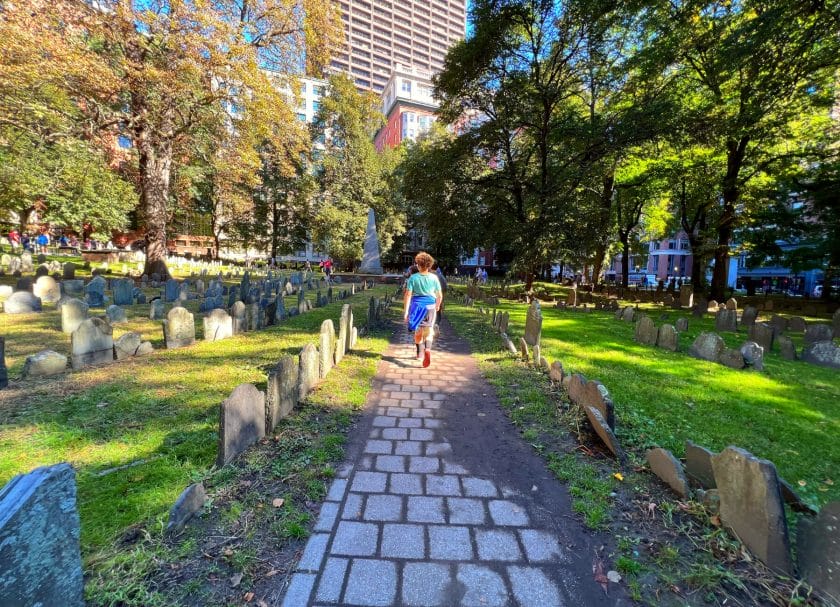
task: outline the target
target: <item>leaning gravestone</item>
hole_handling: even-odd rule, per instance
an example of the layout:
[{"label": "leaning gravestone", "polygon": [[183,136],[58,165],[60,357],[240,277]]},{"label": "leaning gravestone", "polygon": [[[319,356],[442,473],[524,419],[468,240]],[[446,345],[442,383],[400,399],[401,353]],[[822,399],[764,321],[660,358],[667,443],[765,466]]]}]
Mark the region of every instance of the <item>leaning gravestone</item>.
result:
[{"label": "leaning gravestone", "polygon": [[181,306],[175,306],[168,312],[166,320],[163,321],[163,330],[165,343],[168,349],[178,348],[192,345],[195,341],[195,332],[194,315],[185,308]]},{"label": "leaning gravestone", "polygon": [[203,319],[203,333],[205,341],[216,341],[233,336],[233,323],[232,318],[224,309],[214,309],[207,314]]},{"label": "leaning gravestone", "polygon": [[80,548],[80,526],[76,503],[75,473],[69,464],[64,463],[53,466],[38,468],[28,474],[16,476],[0,490],[0,604],[11,607],[22,606],[42,606],[83,607],[83,575]]},{"label": "leaning gravestone", "polygon": [[694,357],[713,362],[717,362],[721,353],[725,346],[723,339],[715,333],[702,332],[695,340],[689,349],[689,354]]},{"label": "leaning gravestone", "polygon": [[656,339],[656,345],[661,348],[665,349],[669,351],[676,352],[678,348],[678,336],[677,331],[673,325],[665,323],[659,328]]},{"label": "leaning gravestone", "polygon": [[752,326],[756,321],[758,314],[758,310],[753,306],[747,305],[743,310],[740,323],[745,326]]},{"label": "leaning gravestone", "polygon": [[239,454],[265,436],[265,395],[251,384],[245,383],[236,387],[231,394],[220,406],[220,427],[217,460],[216,465],[221,468]]},{"label": "leaning gravestone", "polygon": [[319,339],[319,375],[321,379],[325,378],[335,364],[336,339],[334,326],[331,319],[325,319],[321,325]]},{"label": "leaning gravestone", "polygon": [[3,306],[4,312],[8,314],[27,314],[41,311],[42,307],[40,299],[28,291],[16,291],[4,301]]},{"label": "leaning gravestone", "polygon": [[298,396],[301,401],[308,395],[318,382],[319,371],[318,352],[314,345],[310,344],[306,344],[300,352],[298,387]]},{"label": "leaning gravestone", "polygon": [[535,298],[528,307],[526,318],[524,340],[530,346],[534,346],[540,344],[541,330],[543,319],[540,306],[539,301]]},{"label": "leaning gravestone", "polygon": [[832,341],[832,329],[830,325],[824,324],[813,324],[808,326],[806,330],[805,329],[804,342],[805,346],[811,345],[823,341]]},{"label": "leaning gravestone", "polygon": [[37,377],[45,377],[65,373],[67,365],[67,356],[51,350],[44,350],[33,355],[27,356],[22,373],[22,377],[26,378]]},{"label": "leaning gravestone", "polygon": [[840,347],[836,346],[832,341],[820,341],[807,346],[803,349],[802,358],[804,361],[815,365],[838,369],[840,369]]},{"label": "leaning gravestone", "polygon": [[56,303],[61,297],[61,289],[58,282],[53,278],[49,276],[41,276],[36,281],[33,288],[33,292],[35,296],[40,298],[42,302],[51,303]]},{"label": "leaning gravestone", "polygon": [[281,419],[289,416],[298,400],[298,388],[299,366],[292,356],[284,356],[273,369],[269,372],[267,385],[266,422],[266,428],[270,431],[274,429]]},{"label": "leaning gravestone", "polygon": [[120,279],[112,281],[112,292],[115,305],[122,306],[132,305],[133,301],[134,287],[134,282],[130,279]]},{"label": "leaning gravestone", "polygon": [[647,316],[642,316],[636,324],[635,331],[635,340],[644,345],[654,345],[657,340],[657,329],[652,319]]},{"label": "leaning gravestone", "polygon": [[733,332],[737,332],[737,310],[726,308],[718,311],[715,322],[715,329],[718,331]]},{"label": "leaning gravestone", "polygon": [[188,486],[181,494],[170,511],[169,518],[166,530],[167,534],[175,534],[182,530],[191,517],[202,509],[207,498],[205,489],[203,483],[199,482]]},{"label": "leaning gravestone", "polygon": [[686,462],[685,466],[688,476],[695,480],[705,489],[711,489],[716,488],[716,484],[712,464],[712,458],[717,454],[701,446],[695,444],[691,441],[687,440],[685,446],[685,456]]},{"label": "leaning gravestone", "polygon": [[142,341],[140,333],[136,332],[130,332],[122,335],[114,341],[114,352],[117,360],[123,360],[135,356],[140,348]]},{"label": "leaning gravestone", "polygon": [[825,505],[815,519],[811,520],[806,517],[801,517],[797,537],[798,565],[803,578],[815,587],[823,596],[828,598],[828,605],[833,601],[840,605],[840,501],[834,501]]},{"label": "leaning gravestone", "polygon": [[88,318],[82,322],[76,330],[71,335],[71,364],[73,369],[77,370],[86,366],[100,364],[114,360],[113,341],[113,330],[109,323],[99,318]]},{"label": "leaning gravestone", "polygon": [[789,574],[793,569],[790,554],[790,546],[783,502],[776,468],[770,461],[757,458],[745,450],[731,446],[712,458],[712,465],[720,500],[720,515],[723,525],[730,529],[759,559],[772,569]]},{"label": "leaning gravestone", "polygon": [[758,322],[750,327],[749,334],[750,340],[755,342],[763,348],[766,353],[771,352],[775,336],[777,332],[774,326],[768,323],[758,323]]},{"label": "leaning gravestone", "polygon": [[670,451],[660,448],[655,448],[646,451],[646,460],[651,469],[654,474],[671,487],[671,489],[681,497],[686,497],[689,493],[689,488],[687,479],[682,464],[674,456]]}]

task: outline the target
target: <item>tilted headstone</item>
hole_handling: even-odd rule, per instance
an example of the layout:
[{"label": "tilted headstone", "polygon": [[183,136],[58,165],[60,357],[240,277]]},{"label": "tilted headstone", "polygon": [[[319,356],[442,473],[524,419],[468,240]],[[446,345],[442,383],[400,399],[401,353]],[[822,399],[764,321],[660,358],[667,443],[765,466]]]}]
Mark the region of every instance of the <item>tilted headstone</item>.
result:
[{"label": "tilted headstone", "polygon": [[840,500],[827,503],[815,518],[801,517],[797,534],[797,552],[799,569],[803,578],[815,587],[822,596],[828,599],[827,604],[835,603],[840,605]]},{"label": "tilted headstone", "polygon": [[661,348],[665,349],[669,351],[676,352],[678,348],[678,334],[676,328],[672,325],[666,323],[659,327],[656,338],[656,345]]},{"label": "tilted headstone", "polygon": [[741,317],[741,324],[745,326],[749,326],[753,325],[756,321],[758,314],[758,310],[754,306],[748,305],[743,309]]},{"label": "tilted headstone", "polygon": [[45,275],[38,278],[35,282],[33,288],[33,292],[35,296],[40,298],[44,303],[56,303],[61,297],[61,289],[58,282],[54,278]]},{"label": "tilted headstone", "polygon": [[217,341],[233,336],[233,319],[224,309],[212,309],[203,319],[203,335],[205,341]]},{"label": "tilted headstone", "polygon": [[701,446],[695,444],[691,441],[687,440],[685,446],[685,456],[686,462],[685,467],[687,474],[705,489],[711,489],[716,488],[716,484],[711,460],[715,453]]},{"label": "tilted headstone", "polygon": [[777,471],[772,462],[758,458],[742,449],[731,446],[712,458],[712,465],[720,500],[720,517],[724,526],[728,528],[763,562],[772,569],[785,573],[791,573],[793,569],[791,559],[787,524]]},{"label": "tilted headstone", "polygon": [[167,534],[174,534],[183,529],[188,521],[198,512],[202,509],[207,498],[205,489],[203,483],[200,482],[189,485],[181,494],[171,509],[166,530]]},{"label": "tilted headstone", "polygon": [[644,345],[654,345],[657,340],[657,329],[652,319],[647,316],[642,316],[636,324],[634,337],[637,342]]},{"label": "tilted headstone", "polygon": [[185,308],[181,306],[175,306],[167,314],[166,320],[163,321],[163,331],[166,347],[170,349],[183,347],[191,345],[195,343],[195,332],[194,315]]},{"label": "tilted headstone", "polygon": [[621,312],[620,317],[622,321],[627,322],[633,322],[635,316],[636,310],[631,306],[626,306]]},{"label": "tilted headstone", "polygon": [[301,349],[299,361],[298,396],[300,401],[304,400],[316,385],[318,383],[319,371],[318,352],[316,347],[311,344],[307,344]]},{"label": "tilted headstone", "polygon": [[134,282],[130,279],[120,279],[112,281],[112,292],[114,304],[120,306],[127,306],[133,304],[134,296]]},{"label": "tilted headstone", "polygon": [[127,322],[127,318],[126,313],[124,309],[117,305],[111,304],[106,310],[106,316],[110,324],[114,324],[123,323]]},{"label": "tilted headstone", "polygon": [[78,325],[80,326],[71,334],[71,364],[75,371],[86,366],[106,363],[114,360],[113,343],[113,330],[109,323],[99,318],[88,318]]},{"label": "tilted headstone", "polygon": [[806,346],[823,341],[832,341],[833,333],[831,326],[826,324],[813,324],[806,327],[804,338],[804,345]]},{"label": "tilted headstone", "polygon": [[524,337],[519,337],[519,351],[522,358],[526,363],[530,360],[530,353],[528,344]]},{"label": "tilted headstone", "polygon": [[265,395],[252,384],[244,383],[236,387],[228,398],[223,401],[220,406],[220,425],[218,449],[216,465],[222,467],[259,440],[265,436]]},{"label": "tilted headstone", "polygon": [[322,323],[319,338],[319,375],[321,379],[325,378],[335,364],[336,342],[336,338],[334,326],[331,319],[325,319]]},{"label": "tilted headstone", "polygon": [[831,368],[840,369],[840,347],[836,346],[832,341],[819,341],[805,347],[802,353],[802,360],[815,365]]},{"label": "tilted headstone", "polygon": [[774,339],[777,334],[777,330],[772,324],[755,322],[749,329],[749,336],[750,340],[755,342],[764,349],[765,353],[772,351]]},{"label": "tilted headstone", "polygon": [[694,357],[713,362],[717,362],[721,353],[725,347],[723,339],[715,333],[702,332],[695,340],[689,349],[689,354]]},{"label": "tilted headstone", "polygon": [[539,345],[541,337],[541,331],[543,319],[539,301],[535,298],[529,306],[526,315],[525,332],[524,339],[529,346]]},{"label": "tilted headstone", "polygon": [[737,332],[737,310],[728,308],[719,310],[716,316],[715,324],[715,328],[717,331],[728,332]]},{"label": "tilted headstone", "polygon": [[299,364],[292,356],[284,356],[273,369],[269,372],[267,385],[266,426],[269,431],[273,430],[282,418],[288,417],[299,400],[298,392]]},{"label": "tilted headstone", "polygon": [[3,302],[3,309],[6,314],[26,314],[42,311],[41,299],[37,297],[28,291],[16,291]]},{"label": "tilted headstone", "polygon": [[27,474],[14,477],[0,491],[0,603],[5,606],[43,606],[84,607],[83,590],[84,583],[80,547],[80,525],[76,502],[75,472],[69,464],[63,463],[52,466],[38,468]]},{"label": "tilted headstone", "polygon": [[663,481],[670,486],[671,489],[681,497],[686,497],[689,493],[689,488],[687,479],[682,465],[678,459],[668,450],[660,448],[655,448],[646,451],[646,460],[653,473]]}]

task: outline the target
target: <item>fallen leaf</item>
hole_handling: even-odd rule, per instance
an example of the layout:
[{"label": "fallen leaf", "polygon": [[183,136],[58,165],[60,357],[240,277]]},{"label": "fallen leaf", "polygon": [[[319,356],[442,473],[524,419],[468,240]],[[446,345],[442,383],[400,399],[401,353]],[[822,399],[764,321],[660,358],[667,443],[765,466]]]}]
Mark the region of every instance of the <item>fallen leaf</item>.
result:
[{"label": "fallen leaf", "polygon": [[285,498],[276,498],[272,501],[272,505],[277,508],[279,508],[283,506],[285,502]]},{"label": "fallen leaf", "polygon": [[832,485],[834,484],[833,480],[829,478],[824,481],[824,483],[828,485]]},{"label": "fallen leaf", "polygon": [[613,477],[619,481],[623,481],[624,480],[624,476],[619,472],[617,472],[613,474]]},{"label": "fallen leaf", "polygon": [[609,581],[614,583],[618,583],[620,582],[622,578],[620,574],[615,570],[611,570],[607,572],[607,577]]},{"label": "fallen leaf", "polygon": [[596,558],[593,562],[593,577],[595,582],[601,585],[602,588],[606,595],[608,589],[608,579],[604,572],[603,564],[601,560]]},{"label": "fallen leaf", "polygon": [[802,487],[805,487],[807,484],[808,483],[804,480],[798,480],[798,485]]},{"label": "fallen leaf", "polygon": [[233,575],[232,575],[230,579],[230,583],[232,588],[234,588],[238,586],[243,578],[243,574],[241,573],[237,573]]},{"label": "fallen leaf", "polygon": [[715,526],[716,527],[720,527],[721,525],[720,517],[717,515],[713,515],[710,519],[711,524]]},{"label": "fallen leaf", "polygon": [[252,601],[256,593],[252,592],[247,592],[243,597],[243,598],[246,603]]}]

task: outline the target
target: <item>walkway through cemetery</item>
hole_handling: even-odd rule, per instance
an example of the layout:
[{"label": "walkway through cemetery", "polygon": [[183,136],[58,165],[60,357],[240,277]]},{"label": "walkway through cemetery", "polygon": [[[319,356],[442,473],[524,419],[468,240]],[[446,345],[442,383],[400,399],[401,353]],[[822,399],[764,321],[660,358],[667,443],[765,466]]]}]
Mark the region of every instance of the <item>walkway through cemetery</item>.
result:
[{"label": "walkway through cemetery", "polygon": [[415,357],[411,335],[399,330],[378,369],[365,414],[351,434],[347,459],[332,486],[282,602],[283,607],[311,605],[418,606],[586,606],[630,604],[613,584],[608,595],[594,580],[593,569],[599,543],[572,515],[568,495],[504,415],[490,386],[482,376],[466,345],[444,322],[443,337],[435,345],[431,368],[423,369]]}]

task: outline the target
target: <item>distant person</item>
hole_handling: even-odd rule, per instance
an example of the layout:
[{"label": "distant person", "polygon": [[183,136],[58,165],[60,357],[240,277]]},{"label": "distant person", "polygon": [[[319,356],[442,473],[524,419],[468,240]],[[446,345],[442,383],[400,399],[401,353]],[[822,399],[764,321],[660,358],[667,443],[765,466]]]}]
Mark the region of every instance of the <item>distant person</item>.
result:
[{"label": "distant person", "polygon": [[8,239],[11,245],[13,252],[17,252],[21,245],[21,235],[15,227],[11,229],[8,235]]},{"label": "distant person", "polygon": [[46,253],[50,241],[49,237],[46,233],[42,232],[37,236],[36,241],[38,252],[42,253]]},{"label": "distant person", "polygon": [[414,332],[414,340],[416,349],[415,360],[420,358],[421,345],[425,346],[422,367],[427,368],[431,362],[431,351],[434,338],[434,329],[437,313],[443,301],[443,294],[441,284],[436,274],[430,271],[435,260],[427,253],[421,252],[414,258],[419,272],[410,275],[406,283],[404,301],[404,319],[408,326],[409,330]]}]

